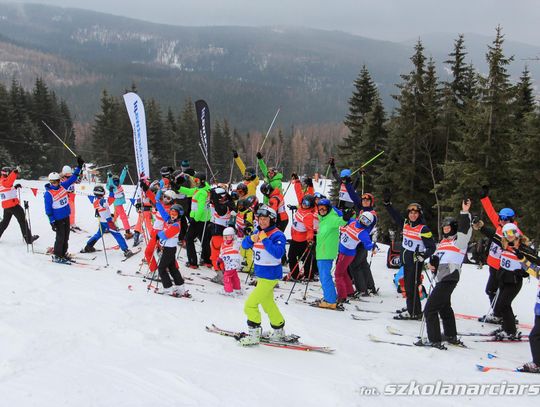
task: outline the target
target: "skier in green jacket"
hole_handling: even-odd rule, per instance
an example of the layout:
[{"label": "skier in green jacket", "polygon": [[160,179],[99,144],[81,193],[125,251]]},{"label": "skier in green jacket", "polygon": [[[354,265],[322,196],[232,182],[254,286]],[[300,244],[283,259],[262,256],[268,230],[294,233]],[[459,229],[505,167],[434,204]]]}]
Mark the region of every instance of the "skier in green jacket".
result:
[{"label": "skier in green jacket", "polygon": [[[282,188],[282,184],[283,174],[278,171],[276,167],[270,167],[269,169],[263,159],[263,156],[261,152],[257,152],[256,157],[257,157],[259,166],[264,177],[265,182],[271,185],[272,189],[273,190],[277,188],[282,192],[283,192]],[[264,199],[264,203],[266,204],[268,203],[268,199],[265,195]]]}]

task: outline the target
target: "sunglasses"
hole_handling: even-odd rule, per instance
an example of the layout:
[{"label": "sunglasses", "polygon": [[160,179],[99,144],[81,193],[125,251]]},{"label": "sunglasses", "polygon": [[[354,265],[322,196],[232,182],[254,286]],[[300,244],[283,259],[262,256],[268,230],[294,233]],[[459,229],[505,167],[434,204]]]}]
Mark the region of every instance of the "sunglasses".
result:
[{"label": "sunglasses", "polygon": [[363,197],[360,199],[364,200],[368,200],[371,201],[371,198],[367,197]]},{"label": "sunglasses", "polygon": [[416,209],[410,209],[409,208],[408,213],[420,213],[420,211]]}]

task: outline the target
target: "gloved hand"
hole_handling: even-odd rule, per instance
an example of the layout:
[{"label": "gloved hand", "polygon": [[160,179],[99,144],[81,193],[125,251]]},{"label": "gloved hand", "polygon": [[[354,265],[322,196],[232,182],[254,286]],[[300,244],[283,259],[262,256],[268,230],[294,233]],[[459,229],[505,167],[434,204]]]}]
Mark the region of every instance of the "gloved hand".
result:
[{"label": "gloved hand", "polygon": [[334,157],[330,157],[328,161],[328,165],[333,168],[335,167],[335,161]]},{"label": "gloved hand", "polygon": [[232,150],[233,154],[234,159],[235,158],[238,158],[238,152],[236,150]]},{"label": "gloved hand", "polygon": [[141,208],[141,202],[137,201],[135,204],[135,207],[139,212]]},{"label": "gloved hand", "polygon": [[517,258],[521,261],[525,259],[525,257],[522,251],[517,248],[513,248],[513,250]]},{"label": "gloved hand", "polygon": [[352,208],[348,208],[343,211],[343,215],[342,216],[343,220],[347,221],[347,222],[352,218],[355,213],[353,209]]},{"label": "gloved hand", "polygon": [[489,186],[487,185],[483,185],[479,193],[480,199],[482,199],[488,197],[489,193]]},{"label": "gloved hand", "polygon": [[77,164],[80,169],[82,169],[83,166],[85,162],[83,158],[79,155],[78,157],[77,155]]},{"label": "gloved hand", "polygon": [[139,183],[140,186],[143,191],[146,192],[150,189],[149,188],[148,184],[141,179]]},{"label": "gloved hand", "polygon": [[425,254],[424,252],[415,252],[413,258],[414,256],[414,261],[417,262],[423,263],[425,260],[426,259]]},{"label": "gloved hand", "polygon": [[108,218],[107,221],[107,225],[110,230],[117,231],[117,228],[114,222],[113,222],[112,218]]},{"label": "gloved hand", "polygon": [[128,164],[127,163],[124,167],[124,171],[125,169],[127,172],[128,168]]},{"label": "gloved hand", "polygon": [[313,246],[314,242],[313,240],[308,240],[307,242],[309,247]]},{"label": "gloved hand", "polygon": [[16,189],[22,188],[22,185],[20,183],[14,184],[13,188],[14,187]]},{"label": "gloved hand", "polygon": [[390,189],[386,188],[383,191],[382,196],[383,200],[383,204],[386,206],[391,204],[392,193],[391,193]]},{"label": "gloved hand", "polygon": [[342,177],[341,180],[342,182],[347,184],[352,182],[352,181],[351,177],[347,176],[346,177]]},{"label": "gloved hand", "polygon": [[55,233],[57,230],[57,226],[55,221],[54,221],[50,223],[52,229]]},{"label": "gloved hand", "polygon": [[262,159],[263,157],[262,153],[261,152],[257,152],[256,155],[257,159]]},{"label": "gloved hand", "polygon": [[14,172],[19,173],[21,172],[21,167],[18,165],[17,165],[14,170]]},{"label": "gloved hand", "polygon": [[260,231],[258,235],[258,237],[259,241],[260,241],[264,240],[267,236],[267,235],[264,231]]},{"label": "gloved hand", "polygon": [[112,178],[112,173],[109,169],[107,172],[107,176],[108,178]]},{"label": "gloved hand", "polygon": [[295,205],[287,204],[287,208],[292,211],[297,211],[298,207]]},{"label": "gloved hand", "polygon": [[433,255],[430,259],[429,265],[433,268],[431,269],[433,274],[436,274],[437,270],[439,266],[440,260],[439,256],[435,255]]}]

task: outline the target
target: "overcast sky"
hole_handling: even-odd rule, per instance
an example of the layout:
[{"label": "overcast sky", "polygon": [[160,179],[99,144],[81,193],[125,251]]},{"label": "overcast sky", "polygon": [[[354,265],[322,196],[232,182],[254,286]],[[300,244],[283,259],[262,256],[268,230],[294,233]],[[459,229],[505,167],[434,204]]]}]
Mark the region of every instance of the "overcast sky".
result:
[{"label": "overcast sky", "polygon": [[[431,32],[476,33],[493,36],[495,25],[502,24],[507,39],[540,45],[540,0],[227,0],[89,0],[34,0],[31,2],[62,6],[83,8],[156,22],[178,25],[248,25],[252,26],[271,25],[281,25],[302,26],[326,29],[336,29],[372,38],[401,41]],[[10,0],[20,3],[29,1]]]}]

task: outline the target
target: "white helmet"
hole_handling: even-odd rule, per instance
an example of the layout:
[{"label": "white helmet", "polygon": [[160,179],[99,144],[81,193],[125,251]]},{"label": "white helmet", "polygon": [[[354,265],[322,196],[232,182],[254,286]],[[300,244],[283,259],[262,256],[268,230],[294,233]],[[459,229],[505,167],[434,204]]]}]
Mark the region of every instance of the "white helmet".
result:
[{"label": "white helmet", "polygon": [[358,219],[361,224],[367,227],[368,227],[373,223],[374,219],[375,219],[373,214],[367,210],[360,215]]},{"label": "white helmet", "polygon": [[63,166],[62,170],[62,174],[65,175],[71,175],[73,172],[71,167],[67,165],[66,165],[64,166]]},{"label": "white helmet", "polygon": [[176,199],[177,195],[176,194],[173,190],[166,190],[163,195],[171,200],[172,200]]},{"label": "white helmet", "polygon": [[508,223],[503,226],[502,231],[503,236],[506,237],[512,236],[519,237],[523,234],[521,232],[515,223]]},{"label": "white helmet", "polygon": [[236,232],[234,228],[232,227],[226,227],[223,232],[223,236],[232,236],[236,235]]},{"label": "white helmet", "polygon": [[55,172],[51,172],[48,177],[49,181],[59,181],[61,178],[59,173]]}]

